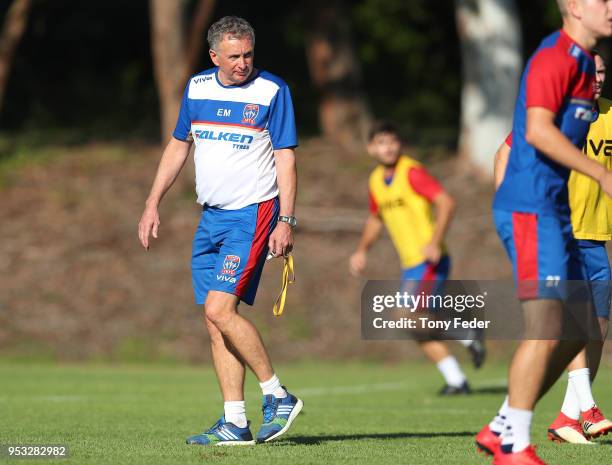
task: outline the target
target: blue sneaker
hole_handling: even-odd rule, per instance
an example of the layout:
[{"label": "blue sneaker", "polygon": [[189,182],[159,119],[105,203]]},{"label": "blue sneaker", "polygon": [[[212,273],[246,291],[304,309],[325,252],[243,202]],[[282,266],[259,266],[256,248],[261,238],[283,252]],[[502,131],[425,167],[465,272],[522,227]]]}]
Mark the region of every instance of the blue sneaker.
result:
[{"label": "blue sneaker", "polygon": [[272,395],[265,395],[263,398],[263,404],[262,408],[263,414],[263,423],[257,435],[257,443],[272,441],[286,432],[303,407],[303,401],[288,392],[286,398],[277,398]]},{"label": "blue sneaker", "polygon": [[256,444],[249,428],[250,421],[245,428],[241,428],[229,422],[226,422],[223,415],[210,429],[200,434],[194,435],[186,439],[186,444],[211,445],[219,446],[248,445]]}]

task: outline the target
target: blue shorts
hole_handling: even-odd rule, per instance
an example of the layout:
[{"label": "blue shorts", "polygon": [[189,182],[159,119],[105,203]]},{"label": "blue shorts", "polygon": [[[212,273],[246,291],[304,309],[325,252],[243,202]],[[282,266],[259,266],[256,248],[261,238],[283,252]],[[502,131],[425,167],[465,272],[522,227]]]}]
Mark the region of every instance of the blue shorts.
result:
[{"label": "blue shorts", "polygon": [[196,304],[204,304],[209,290],[221,291],[238,296],[244,302],[253,305],[268,249],[268,239],[277,222],[279,211],[279,202],[277,197],[257,204],[253,204],[237,210],[226,210],[205,206],[194,238],[191,264],[193,285]]},{"label": "blue shorts", "polygon": [[610,313],[610,301],[611,297],[610,282],[612,279],[610,265],[604,241],[584,240],[577,240],[579,255],[579,260],[572,260],[570,264],[572,268],[572,274],[576,275],[581,274],[583,279],[588,281],[590,292],[595,310],[598,317],[609,319]]},{"label": "blue shorts", "polygon": [[408,281],[415,282],[411,289],[404,287],[403,291],[415,294],[422,292],[429,294],[438,294],[441,290],[445,280],[447,280],[450,273],[450,256],[444,255],[436,265],[429,262],[423,262],[415,267],[407,268],[402,270],[402,281]]},{"label": "blue shorts", "polygon": [[577,242],[574,238],[571,223],[569,217],[497,210],[493,210],[493,216],[498,234],[504,246],[512,264],[515,280],[517,284],[519,299],[524,300],[549,298],[565,300],[567,296],[567,290],[562,281],[582,279],[582,275],[574,275],[569,263],[573,260],[579,260]]}]

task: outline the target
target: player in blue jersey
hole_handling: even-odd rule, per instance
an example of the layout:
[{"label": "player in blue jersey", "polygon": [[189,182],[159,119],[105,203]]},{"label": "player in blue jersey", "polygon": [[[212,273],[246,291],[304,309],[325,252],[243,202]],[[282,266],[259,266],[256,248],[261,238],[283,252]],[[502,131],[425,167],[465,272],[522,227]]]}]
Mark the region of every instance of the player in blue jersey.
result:
[{"label": "player in blue jersey", "polygon": [[251,369],[259,381],[263,394],[263,421],[256,438],[258,442],[272,441],[285,433],[301,410],[303,402],[287,391],[276,376],[258,330],[252,323],[238,313],[239,301],[252,306],[268,251],[272,256],[281,257],[292,252],[295,202],[297,180],[294,149],[298,145],[290,90],[281,79],[253,66],[255,35],[253,29],[245,19],[228,16],[214,23],[208,31],[209,54],[215,67],[190,78],[185,91],[175,131],[163,154],[139,227],[139,238],[144,248],[149,249],[149,235],[157,239],[159,223],[158,206],[164,195],[174,182],[187,158],[191,145],[195,142],[196,193],[203,210],[193,243],[192,278],[196,304],[203,305],[206,325],[210,335],[213,362],[224,401],[224,414],[210,429],[186,439],[189,444],[212,445],[246,445],[255,443],[247,421],[244,397],[245,365]]},{"label": "player in blue jersey", "polygon": [[[572,262],[570,266],[574,275],[589,282],[593,304],[601,332],[601,339],[590,341],[586,348],[568,365],[568,380],[565,397],[560,412],[548,429],[548,438],[556,442],[569,442],[575,444],[594,444],[588,440],[612,432],[612,422],[607,420],[595,402],[591,388],[600,364],[604,341],[607,335],[610,310],[610,284],[611,270],[604,242],[612,239],[612,199],[602,192],[598,183],[587,177],[574,172],[569,177],[568,188],[573,234],[577,241],[581,263]],[[592,50],[596,67],[594,86],[596,104],[586,143],[583,148],[585,155],[610,169],[612,165],[612,159],[600,150],[604,141],[611,137],[612,101],[601,96],[606,74],[605,64],[599,52]],[[512,142],[511,133],[495,154],[494,175],[496,188],[503,180]],[[500,427],[494,421],[490,429],[496,430]]]},{"label": "player in blue jersey", "polygon": [[520,465],[544,464],[530,444],[530,425],[535,404],[556,380],[570,361],[585,345],[584,341],[559,340],[565,295],[563,283],[571,278],[569,264],[578,254],[572,232],[567,192],[567,182],[571,168],[596,180],[609,196],[612,192],[612,175],[601,164],[582,156],[580,149],[585,139],[592,117],[595,64],[590,52],[598,39],[612,35],[612,0],[558,0],[563,19],[563,28],[547,37],[530,59],[523,74],[515,110],[513,128],[513,144],[504,179],[495,196],[493,212],[497,230],[511,260],[528,330],[547,326],[551,340],[532,339],[521,342],[513,358],[509,372],[509,398],[492,424],[502,425],[496,432],[488,424],[477,436],[476,441],[481,450],[494,454],[494,465]]}]

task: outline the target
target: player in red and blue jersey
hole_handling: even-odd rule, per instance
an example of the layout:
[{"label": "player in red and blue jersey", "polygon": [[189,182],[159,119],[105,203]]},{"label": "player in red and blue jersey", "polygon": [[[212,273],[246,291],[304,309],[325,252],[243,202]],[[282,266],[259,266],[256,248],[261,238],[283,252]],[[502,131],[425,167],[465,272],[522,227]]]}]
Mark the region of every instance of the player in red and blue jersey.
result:
[{"label": "player in red and blue jersey", "polygon": [[[593,116],[595,65],[590,51],[598,39],[612,35],[612,0],[558,0],[563,19],[563,28],[545,38],[527,64],[521,82],[514,115],[512,148],[504,179],[495,196],[493,212],[497,230],[511,260],[526,321],[535,326],[547,324],[549,328],[560,328],[563,312],[564,286],[558,284],[570,279],[570,262],[578,252],[572,233],[567,188],[567,182],[571,168],[597,180],[608,195],[612,194],[612,175],[600,164],[583,156],[580,151]],[[488,424],[476,437],[479,449],[494,454],[494,465],[529,464],[544,464],[530,444],[530,426],[534,407],[538,400],[556,380],[570,361],[585,345],[584,341],[523,340],[517,349],[509,369],[509,397],[496,418],[501,427],[496,435]]]},{"label": "player in red and blue jersey", "polygon": [[[600,328],[601,337],[589,342],[588,349],[584,349],[567,367],[568,377],[566,392],[561,409],[555,420],[548,428],[548,438],[556,442],[569,442],[575,444],[593,444],[589,439],[598,437],[612,431],[612,422],[606,418],[596,404],[591,388],[600,364],[604,341],[607,335],[610,310],[610,283],[612,275],[605,243],[612,238],[612,199],[603,193],[597,182],[574,171],[569,177],[568,188],[573,234],[577,241],[581,261],[571,263],[572,274],[588,282],[591,297]],[[593,117],[583,149],[585,156],[597,161],[612,170],[612,158],[604,155],[601,147],[612,135],[612,100],[601,97],[606,71],[605,63],[598,51],[592,50],[596,68],[596,78],[594,84],[596,103]],[[495,184],[497,188],[503,179],[512,144],[511,132],[495,155]],[[500,427],[494,422],[490,426],[494,431]]]}]

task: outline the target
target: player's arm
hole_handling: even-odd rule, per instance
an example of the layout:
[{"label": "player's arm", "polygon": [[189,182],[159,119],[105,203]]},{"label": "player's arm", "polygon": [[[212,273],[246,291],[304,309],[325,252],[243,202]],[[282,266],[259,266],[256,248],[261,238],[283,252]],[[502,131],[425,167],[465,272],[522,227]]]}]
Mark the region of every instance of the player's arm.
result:
[{"label": "player's arm", "polygon": [[145,249],[149,249],[149,236],[158,237],[158,228],[160,223],[158,209],[160,203],[164,195],[173,184],[185,163],[191,146],[191,142],[182,141],[172,137],[165,149],[159,164],[152,188],[145,204],[145,208],[140,220],[138,228],[139,239],[142,245]]},{"label": "player's arm", "polygon": [[504,178],[505,173],[508,162],[510,151],[510,146],[504,141],[500,146],[495,154],[494,159],[494,179],[495,189],[497,190],[501,184]]},{"label": "player's arm", "polygon": [[353,276],[358,276],[365,270],[367,263],[367,252],[380,236],[383,228],[383,222],[377,214],[371,212],[367,219],[363,229],[362,235],[356,250],[351,256],[349,262],[349,270]]},{"label": "player's arm", "polygon": [[568,68],[569,64],[560,62],[554,51],[548,50],[542,52],[533,58],[526,80],[526,115],[525,140],[539,151],[561,165],[584,174],[599,182],[602,188],[608,195],[612,194],[612,175],[601,165],[595,161],[583,156],[579,149],[563,134],[555,124],[558,111],[563,105],[567,96],[571,94],[570,90],[572,85],[571,76],[575,75],[576,70]]},{"label": "player's arm", "polygon": [[555,118],[555,114],[547,108],[539,107],[532,107],[527,109],[527,121],[525,138],[527,142],[556,162],[570,169],[578,171],[598,181],[602,180],[606,174],[606,169],[600,164],[595,161],[583,156],[580,150],[568,139],[564,135],[554,123]]},{"label": "player's arm", "polygon": [[435,210],[435,225],[431,241],[425,248],[423,252],[427,261],[435,264],[439,262],[442,254],[442,245],[446,234],[450,226],[456,206],[455,200],[446,191],[442,190],[431,200]]},{"label": "player's arm", "polygon": [[[274,151],[277,177],[277,182],[279,190],[280,212],[280,216],[294,216],[295,205],[297,189],[297,173],[295,152],[293,148],[282,148]],[[284,222],[277,222],[276,226],[269,238],[269,250],[276,256],[283,256],[291,252],[293,248],[294,240],[292,230],[290,225]]]},{"label": "player's arm", "polygon": [[435,264],[440,260],[442,253],[442,246],[444,238],[449,227],[455,210],[455,200],[444,189],[440,183],[423,167],[411,168],[408,173],[408,181],[416,193],[424,197],[433,205],[435,213],[435,225],[431,240],[423,249],[423,253],[427,261]]}]

